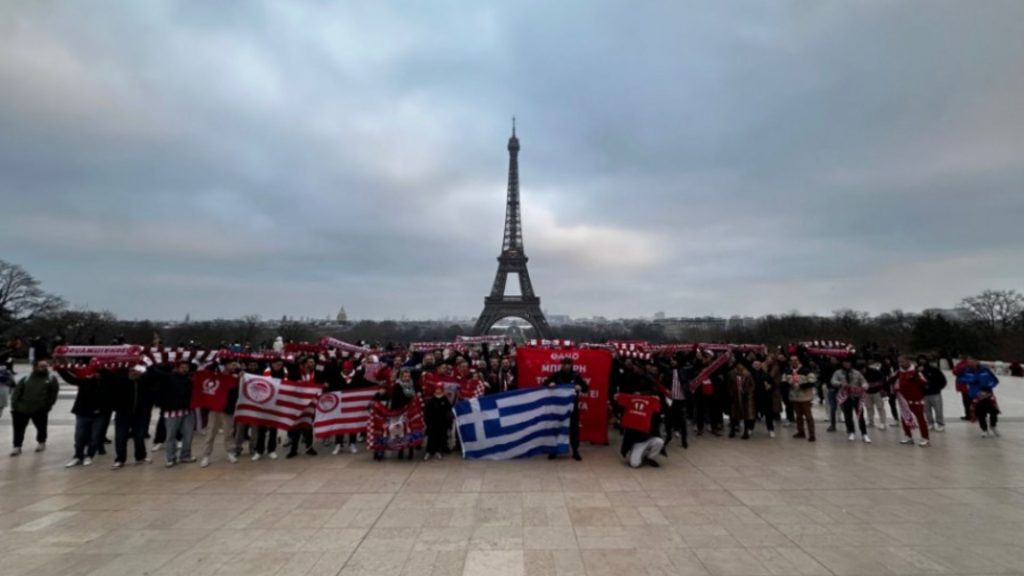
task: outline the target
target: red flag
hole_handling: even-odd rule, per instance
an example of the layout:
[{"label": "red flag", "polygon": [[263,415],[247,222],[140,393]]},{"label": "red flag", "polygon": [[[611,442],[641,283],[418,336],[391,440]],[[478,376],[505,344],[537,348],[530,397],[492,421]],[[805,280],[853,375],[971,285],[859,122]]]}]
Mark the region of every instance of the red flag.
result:
[{"label": "red flag", "polygon": [[312,427],[316,409],[316,401],[321,390],[321,385],[314,382],[291,382],[269,377],[245,374],[243,378],[235,413],[235,422],[261,426],[266,426],[286,430]]},{"label": "red flag", "polygon": [[234,375],[206,370],[200,370],[195,373],[192,378],[193,391],[191,404],[191,408],[204,408],[216,412],[224,412],[229,394],[231,389],[238,385],[238,377]]},{"label": "red flag", "polygon": [[519,347],[516,351],[519,389],[540,386],[550,374],[560,369],[560,363],[563,356],[573,359],[573,367],[589,385],[589,392],[579,396],[580,428],[580,437],[582,441],[598,444],[608,444],[608,388],[611,369],[611,354],[608,350],[594,349],[556,349]]},{"label": "red flag", "polygon": [[317,403],[317,409],[314,424],[314,433],[316,438],[327,438],[347,434],[363,433],[367,428],[369,420],[369,411],[370,403],[377,389],[373,387],[367,387],[337,392],[331,392],[321,395]]},{"label": "red flag", "polygon": [[422,403],[419,396],[415,396],[409,404],[402,410],[389,410],[378,402],[372,402],[370,410],[370,414],[367,430],[367,439],[369,449],[376,452],[389,450],[395,451],[423,444],[425,428],[422,411]]}]

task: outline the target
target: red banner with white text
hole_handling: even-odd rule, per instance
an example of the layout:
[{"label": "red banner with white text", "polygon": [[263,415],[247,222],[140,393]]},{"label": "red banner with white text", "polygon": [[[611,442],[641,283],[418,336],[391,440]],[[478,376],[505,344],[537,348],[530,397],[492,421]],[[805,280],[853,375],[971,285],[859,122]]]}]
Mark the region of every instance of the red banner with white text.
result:
[{"label": "red banner with white text", "polygon": [[608,444],[608,390],[611,367],[611,354],[608,350],[568,348],[559,349],[520,347],[516,351],[516,360],[518,371],[519,388],[530,388],[540,386],[548,376],[560,369],[561,358],[566,357],[573,359],[573,369],[579,373],[589,386],[589,392],[579,397],[580,423],[580,439],[585,442],[604,445]]}]

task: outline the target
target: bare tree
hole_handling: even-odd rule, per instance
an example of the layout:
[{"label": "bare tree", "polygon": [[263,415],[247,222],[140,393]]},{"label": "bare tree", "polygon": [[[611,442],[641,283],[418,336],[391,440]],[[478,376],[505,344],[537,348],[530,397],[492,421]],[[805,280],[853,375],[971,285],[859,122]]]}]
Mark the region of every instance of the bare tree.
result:
[{"label": "bare tree", "polygon": [[963,299],[961,305],[973,319],[992,331],[1007,331],[1024,318],[1024,296],[1014,290],[985,290],[981,294]]},{"label": "bare tree", "polygon": [[64,300],[57,296],[49,294],[40,288],[39,282],[20,266],[0,260],[0,333],[3,333],[20,324],[62,310],[65,306]]}]

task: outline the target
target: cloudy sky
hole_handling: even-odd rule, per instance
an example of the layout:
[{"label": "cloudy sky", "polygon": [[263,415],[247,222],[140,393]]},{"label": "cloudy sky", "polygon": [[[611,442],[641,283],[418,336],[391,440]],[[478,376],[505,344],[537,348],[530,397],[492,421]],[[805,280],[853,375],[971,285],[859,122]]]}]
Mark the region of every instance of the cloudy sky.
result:
[{"label": "cloudy sky", "polygon": [[1024,2],[598,2],[178,2],[4,2],[0,17],[0,258],[21,264],[69,302],[135,318],[333,315],[342,304],[353,318],[476,316],[493,279],[502,234],[510,116],[518,117],[525,245],[534,286],[548,312],[587,316],[742,314],[944,307],[985,288],[1024,288]]}]

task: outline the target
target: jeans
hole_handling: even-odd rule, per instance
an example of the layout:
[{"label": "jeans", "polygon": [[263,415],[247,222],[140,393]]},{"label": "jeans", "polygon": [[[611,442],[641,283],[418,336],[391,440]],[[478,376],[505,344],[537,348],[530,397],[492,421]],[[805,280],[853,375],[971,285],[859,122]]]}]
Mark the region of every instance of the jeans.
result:
[{"label": "jeans", "polygon": [[16,448],[21,448],[24,440],[25,433],[30,420],[36,429],[36,439],[38,444],[45,444],[47,439],[48,411],[44,411],[32,414],[21,413],[12,411],[13,439],[13,446]]},{"label": "jeans", "polygon": [[[164,417],[168,440],[165,445],[165,451],[167,462],[174,462],[188,460],[192,458],[191,449],[195,423],[195,413],[190,411],[186,416],[174,417]],[[182,444],[179,454],[176,442],[172,439],[176,438],[180,431]]]},{"label": "jeans", "polygon": [[628,460],[631,468],[638,468],[643,464],[645,460],[658,453],[664,446],[664,442],[662,438],[655,436],[643,442],[638,442],[634,444],[630,451]]},{"label": "jeans", "polygon": [[103,443],[105,430],[104,425],[106,421],[103,414],[94,414],[92,415],[76,415],[74,442],[74,458],[80,460],[87,458],[93,459]]},{"label": "jeans", "polygon": [[925,412],[929,425],[945,426],[941,393],[924,396],[924,402]]},{"label": "jeans", "polygon": [[151,417],[151,410],[139,410],[137,411],[118,411],[115,415],[115,461],[124,464],[127,459],[127,448],[129,437],[133,442],[135,462],[144,461],[147,455],[145,444],[145,437]]}]

